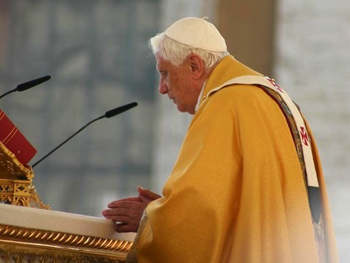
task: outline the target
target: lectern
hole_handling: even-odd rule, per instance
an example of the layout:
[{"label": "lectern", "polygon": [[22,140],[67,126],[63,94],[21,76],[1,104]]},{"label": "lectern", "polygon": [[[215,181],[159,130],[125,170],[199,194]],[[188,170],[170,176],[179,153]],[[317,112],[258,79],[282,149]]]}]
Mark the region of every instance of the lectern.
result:
[{"label": "lectern", "polygon": [[113,222],[100,218],[49,210],[51,208],[42,202],[32,182],[34,175],[32,168],[19,162],[15,155],[0,142],[0,262],[8,263],[12,262],[21,263],[72,262],[76,263],[101,262],[125,262],[126,255],[132,245],[134,234],[119,234],[115,232]]}]

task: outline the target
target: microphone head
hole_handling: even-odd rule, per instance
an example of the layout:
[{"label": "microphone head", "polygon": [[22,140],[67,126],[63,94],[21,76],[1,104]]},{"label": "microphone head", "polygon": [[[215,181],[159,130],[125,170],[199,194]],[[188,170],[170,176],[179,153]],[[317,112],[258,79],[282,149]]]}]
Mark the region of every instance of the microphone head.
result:
[{"label": "microphone head", "polygon": [[20,92],[31,88],[40,84],[47,81],[52,77],[48,75],[49,76],[46,76],[36,79],[20,84],[17,86],[16,90]]},{"label": "microphone head", "polygon": [[134,107],[135,107],[139,104],[137,102],[133,102],[128,104],[127,104],[123,106],[116,108],[106,112],[105,115],[106,118],[110,118],[115,116]]}]

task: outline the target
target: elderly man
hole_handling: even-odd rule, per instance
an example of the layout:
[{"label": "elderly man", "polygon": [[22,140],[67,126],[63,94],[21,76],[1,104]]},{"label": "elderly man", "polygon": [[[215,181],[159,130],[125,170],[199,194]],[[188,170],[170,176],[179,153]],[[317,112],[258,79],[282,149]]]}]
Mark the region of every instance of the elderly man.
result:
[{"label": "elderly man", "polygon": [[173,100],[179,111],[194,115],[173,170],[163,190],[163,197],[142,188],[138,189],[138,196],[112,202],[102,214],[116,223],[116,232],[139,231],[132,250],[128,256],[128,262],[240,262],[244,263],[289,262],[337,262],[336,247],[324,180],[314,138],[306,122],[286,92],[271,79],[247,67],[228,54],[225,41],[215,27],[205,19],[189,17],[177,21],[164,32],[152,38],[150,44],[157,61],[157,69],[160,74],[159,92]]}]

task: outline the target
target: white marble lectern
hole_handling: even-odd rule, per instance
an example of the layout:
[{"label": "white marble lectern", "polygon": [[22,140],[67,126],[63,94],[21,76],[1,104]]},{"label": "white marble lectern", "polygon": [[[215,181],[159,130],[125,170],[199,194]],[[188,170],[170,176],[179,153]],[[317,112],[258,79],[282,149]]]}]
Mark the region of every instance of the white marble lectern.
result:
[{"label": "white marble lectern", "polygon": [[114,231],[113,222],[105,219],[61,212],[34,208],[15,206],[7,204],[0,204],[0,262],[14,262],[18,263],[27,262],[77,262],[124,262],[126,255],[130,248],[135,234],[119,234]]}]

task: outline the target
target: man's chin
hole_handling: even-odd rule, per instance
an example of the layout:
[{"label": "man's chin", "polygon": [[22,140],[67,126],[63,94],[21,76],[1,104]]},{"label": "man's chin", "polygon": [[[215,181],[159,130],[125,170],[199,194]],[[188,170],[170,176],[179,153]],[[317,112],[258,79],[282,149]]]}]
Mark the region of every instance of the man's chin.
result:
[{"label": "man's chin", "polygon": [[195,112],[194,111],[192,112],[187,109],[187,108],[179,106],[178,104],[177,106],[177,110],[182,113],[188,113],[192,115],[194,115]]},{"label": "man's chin", "polygon": [[186,113],[187,112],[186,109],[178,105],[175,106],[177,106],[177,110],[182,113]]}]

